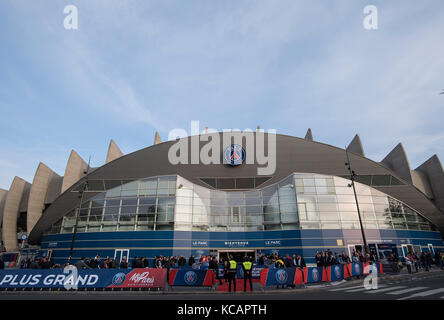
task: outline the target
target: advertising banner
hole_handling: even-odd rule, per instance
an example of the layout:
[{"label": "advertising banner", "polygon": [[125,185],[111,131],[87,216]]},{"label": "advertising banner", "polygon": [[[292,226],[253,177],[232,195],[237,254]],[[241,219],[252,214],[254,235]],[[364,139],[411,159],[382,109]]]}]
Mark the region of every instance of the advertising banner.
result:
[{"label": "advertising banner", "polygon": [[0,270],[0,288],[71,288],[75,289],[80,288],[156,288],[160,288],[164,286],[166,275],[166,269],[99,269],[89,270],[72,268],[70,269],[46,269],[42,270],[26,269],[18,269]]},{"label": "advertising banner", "polygon": [[351,263],[351,276],[359,276],[363,274],[363,264],[361,263]]},{"label": "advertising banner", "polygon": [[296,272],[296,268],[271,268],[267,269],[262,269],[261,274],[260,281],[263,286],[268,286],[289,285],[293,285]]},{"label": "advertising banner", "polygon": [[158,269],[160,268],[152,269],[145,268],[143,269],[133,269],[127,274],[123,273],[119,273],[114,275],[112,279],[112,284],[109,288],[163,288],[166,280],[167,270],[165,269]]},{"label": "advertising banner", "polygon": [[306,283],[313,283],[325,281],[327,280],[326,270],[322,267],[308,267],[304,269],[304,278]]},{"label": "advertising banner", "polygon": [[334,281],[339,281],[344,279],[344,265],[342,264],[338,264],[340,265],[335,265],[327,267],[326,269],[327,277],[327,281],[331,282]]},{"label": "advertising banner", "polygon": [[169,286],[211,286],[215,284],[215,273],[211,270],[187,269],[171,269],[169,275]]}]

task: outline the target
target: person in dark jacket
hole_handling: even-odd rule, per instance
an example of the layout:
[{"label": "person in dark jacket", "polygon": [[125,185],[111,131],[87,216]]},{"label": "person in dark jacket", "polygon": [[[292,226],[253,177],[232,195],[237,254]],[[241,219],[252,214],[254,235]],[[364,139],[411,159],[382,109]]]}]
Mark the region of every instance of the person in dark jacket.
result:
[{"label": "person in dark jacket", "polygon": [[195,258],[192,256],[191,255],[188,261],[189,266],[193,266],[195,263]]},{"label": "person in dark jacket", "polygon": [[299,268],[303,268],[302,269],[306,267],[306,264],[304,258],[303,259],[299,253],[297,256],[296,262],[296,266]]},{"label": "person in dark jacket", "polygon": [[2,258],[0,258],[0,270],[3,269],[4,269],[4,262]]},{"label": "person in dark jacket", "polygon": [[33,269],[41,269],[41,267],[39,263],[39,261],[40,260],[36,259],[30,264],[30,268]]},{"label": "person in dark jacket", "polygon": [[126,257],[123,257],[120,263],[120,269],[127,269],[128,267],[128,263],[126,259]]},{"label": "person in dark jacket", "polygon": [[219,278],[219,273],[218,262],[216,258],[216,257],[213,256],[211,260],[209,262],[209,269],[213,271],[215,274],[217,280],[218,280],[220,285],[222,285],[222,281],[220,277]]},{"label": "person in dark jacket", "polygon": [[184,256],[181,256],[178,260],[178,266],[181,267],[185,266],[186,264],[186,260]]},{"label": "person in dark jacket", "polygon": [[75,267],[77,267],[79,269],[90,269],[92,268],[88,266],[85,262],[85,258],[83,257],[82,256],[81,260],[80,260],[75,263]]},{"label": "person in dark jacket", "polygon": [[262,254],[260,254],[258,262],[259,265],[265,265],[265,256]]}]

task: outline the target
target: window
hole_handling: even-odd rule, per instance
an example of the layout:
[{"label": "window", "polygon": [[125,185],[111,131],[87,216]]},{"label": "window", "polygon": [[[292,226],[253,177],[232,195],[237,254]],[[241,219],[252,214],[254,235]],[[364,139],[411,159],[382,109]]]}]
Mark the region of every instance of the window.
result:
[{"label": "window", "polygon": [[232,210],[232,223],[236,224],[240,223],[240,208],[238,207],[233,207],[231,208]]}]

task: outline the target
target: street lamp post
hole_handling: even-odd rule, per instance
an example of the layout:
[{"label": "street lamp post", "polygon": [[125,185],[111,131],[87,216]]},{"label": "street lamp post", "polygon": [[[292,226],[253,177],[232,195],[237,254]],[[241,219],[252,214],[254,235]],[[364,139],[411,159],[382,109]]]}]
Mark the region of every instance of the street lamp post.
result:
[{"label": "street lamp post", "polygon": [[352,169],[348,152],[347,148],[345,148],[346,153],[347,161],[345,164],[348,170],[349,170],[351,183],[347,186],[354,188],[353,189],[355,200],[361,230],[364,246],[364,250],[367,255],[368,251],[369,253],[366,239],[361,217],[359,205],[357,196],[354,182],[356,177],[355,173]]},{"label": "street lamp post", "polygon": [[[68,264],[71,264],[71,261],[75,242],[80,214],[81,206],[83,202],[83,197],[88,185],[88,183],[87,178],[82,184],[82,185],[79,191],[79,205],[77,210],[75,223],[74,228],[70,250],[68,260]],[[85,175],[87,175],[89,170],[89,166],[90,160],[89,158],[87,169],[84,172]]]}]

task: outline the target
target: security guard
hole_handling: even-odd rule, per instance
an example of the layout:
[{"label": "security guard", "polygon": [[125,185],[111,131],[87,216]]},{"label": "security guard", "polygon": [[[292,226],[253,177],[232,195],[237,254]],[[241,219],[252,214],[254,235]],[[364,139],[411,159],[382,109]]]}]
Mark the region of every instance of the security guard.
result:
[{"label": "security guard", "polygon": [[231,285],[233,281],[234,288],[234,292],[236,292],[236,279],[237,267],[237,263],[234,259],[232,255],[230,255],[229,260],[229,269],[228,273],[229,287],[229,292],[231,292]]},{"label": "security guard", "polygon": [[247,279],[249,279],[250,289],[250,291],[253,291],[252,282],[252,268],[253,264],[252,263],[246,255],[244,258],[244,263],[243,261],[242,267],[244,274],[244,292],[246,292],[247,284]]}]

